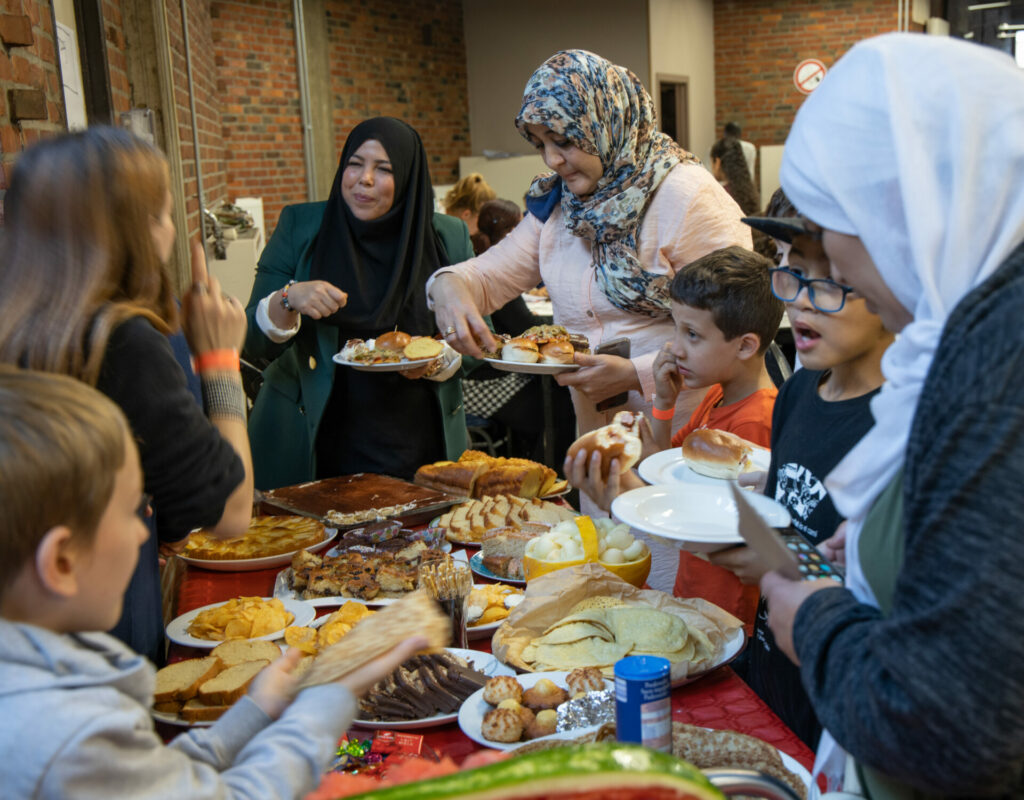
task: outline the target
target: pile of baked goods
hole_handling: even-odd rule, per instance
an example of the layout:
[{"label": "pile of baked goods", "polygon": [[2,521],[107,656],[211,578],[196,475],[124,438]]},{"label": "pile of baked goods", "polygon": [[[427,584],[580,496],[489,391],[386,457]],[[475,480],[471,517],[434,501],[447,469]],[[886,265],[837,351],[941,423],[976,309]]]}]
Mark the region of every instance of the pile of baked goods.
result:
[{"label": "pile of baked goods", "polygon": [[500,676],[492,678],[484,685],[483,700],[493,708],[483,715],[480,734],[487,740],[507,744],[547,736],[557,732],[557,707],[571,698],[581,697],[590,692],[604,691],[607,687],[603,675],[592,667],[572,670],[565,679],[566,689],[546,677],[541,679],[527,689],[513,676]]},{"label": "pile of baked goods", "polygon": [[325,527],[319,520],[304,516],[254,516],[246,533],[240,537],[228,540],[218,539],[201,530],[191,533],[182,554],[188,557],[203,560],[236,560],[269,557],[313,546],[324,541],[327,535]]},{"label": "pile of baked goods", "polygon": [[542,635],[535,637],[521,652],[521,660],[533,671],[567,670],[585,666],[597,667],[604,675],[612,676],[615,662],[628,655],[654,655],[663,657],[672,662],[686,662],[698,667],[712,662],[717,650],[707,634],[688,624],[680,617],[646,605],[630,605],[612,596],[594,596],[574,605],[568,614],[547,628]]},{"label": "pile of baked goods", "polygon": [[723,430],[701,428],[692,432],[683,440],[681,451],[685,463],[696,473],[716,478],[735,479],[741,474],[756,468],[750,461],[755,449],[763,449],[739,436]]},{"label": "pile of baked goods", "polygon": [[430,548],[419,542],[400,552],[358,552],[354,550],[344,551],[334,556],[322,556],[304,551],[295,554],[292,559],[289,587],[303,599],[327,597],[349,597],[365,600],[372,600],[378,597],[389,598],[401,597],[417,588],[419,565],[451,558],[444,553]]},{"label": "pile of baked goods", "polygon": [[245,694],[251,682],[262,669],[282,653],[278,645],[264,640],[225,642],[212,650],[208,656],[180,661],[157,671],[153,708],[157,712],[176,715],[179,719],[191,723],[216,720],[235,702]]},{"label": "pile of baked goods", "polygon": [[561,364],[573,364],[575,352],[589,352],[589,343],[586,337],[579,334],[571,334],[561,325],[540,325],[531,327],[517,337],[503,336],[498,337],[501,344],[500,349],[491,355],[503,361],[526,363]]},{"label": "pile of baked goods", "polygon": [[542,497],[560,492],[568,486],[565,481],[559,481],[555,471],[543,464],[526,459],[516,458],[496,458],[477,450],[466,450],[457,461],[441,461],[421,466],[414,476],[414,483],[460,496],[481,498],[487,495],[507,494],[525,498]]},{"label": "pile of baked goods", "polygon": [[465,699],[485,685],[487,676],[474,669],[467,661],[448,652],[415,656],[373,687],[359,702],[359,720],[386,721],[416,720],[456,712]]},{"label": "pile of baked goods", "polygon": [[543,530],[562,521],[571,519],[577,514],[572,508],[536,498],[526,499],[513,495],[496,495],[468,501],[453,507],[439,518],[437,526],[445,529],[448,540],[460,542],[481,542],[486,532],[496,528]]},{"label": "pile of baked goods", "polygon": [[499,577],[512,580],[525,580],[524,559],[528,543],[536,537],[548,530],[547,526],[534,523],[523,523],[516,527],[501,527],[486,531],[481,538],[481,561],[486,568]]},{"label": "pile of baked goods", "polygon": [[413,361],[436,358],[441,355],[445,345],[440,341],[431,337],[419,336],[415,337],[397,330],[385,333],[371,340],[354,339],[348,340],[340,352],[341,360],[364,364],[398,363],[404,361]]}]

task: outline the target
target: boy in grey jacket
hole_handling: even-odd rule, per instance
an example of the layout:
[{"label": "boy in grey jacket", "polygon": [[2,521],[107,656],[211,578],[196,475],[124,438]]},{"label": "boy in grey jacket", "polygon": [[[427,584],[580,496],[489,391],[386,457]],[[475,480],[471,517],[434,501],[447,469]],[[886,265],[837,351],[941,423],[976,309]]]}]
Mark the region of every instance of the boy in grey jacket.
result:
[{"label": "boy in grey jacket", "polygon": [[120,409],[95,390],[69,378],[0,366],[0,717],[5,721],[0,731],[0,784],[5,798],[281,798],[301,796],[316,786],[340,736],[355,716],[355,697],[427,643],[415,637],[334,684],[305,689],[290,703],[298,651],[282,656],[259,675],[246,695],[211,728],[184,733],[166,747],[154,730],[150,714],[155,682],[152,664],[103,632],[119,618],[125,590],[148,532],[140,517],[148,511],[137,450]]}]

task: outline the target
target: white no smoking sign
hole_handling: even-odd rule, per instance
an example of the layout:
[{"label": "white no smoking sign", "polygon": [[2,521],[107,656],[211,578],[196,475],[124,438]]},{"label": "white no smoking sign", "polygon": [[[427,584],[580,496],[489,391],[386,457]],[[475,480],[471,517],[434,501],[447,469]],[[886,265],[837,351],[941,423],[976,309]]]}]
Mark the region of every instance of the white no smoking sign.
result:
[{"label": "white no smoking sign", "polygon": [[793,81],[796,88],[803,94],[810,94],[821,82],[827,71],[825,66],[819,59],[805,59],[798,64],[793,73]]}]

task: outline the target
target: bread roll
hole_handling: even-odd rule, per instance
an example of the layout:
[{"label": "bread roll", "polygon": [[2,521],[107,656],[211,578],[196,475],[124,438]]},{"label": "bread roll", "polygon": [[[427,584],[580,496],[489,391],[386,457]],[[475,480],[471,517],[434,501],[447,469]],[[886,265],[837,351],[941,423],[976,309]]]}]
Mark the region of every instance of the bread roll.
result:
[{"label": "bread roll", "polygon": [[552,364],[570,364],[574,363],[574,348],[568,341],[552,341],[540,346],[539,350],[541,363]]},{"label": "bread roll", "polygon": [[502,347],[501,354],[501,360],[508,361],[530,363],[535,363],[540,360],[540,355],[538,347],[535,343],[529,340],[521,338],[513,338]]},{"label": "bread roll", "polygon": [[592,452],[596,450],[602,453],[601,470],[602,478],[608,479],[612,460],[617,458],[619,462],[619,473],[624,472],[633,467],[640,458],[642,450],[639,427],[643,419],[643,413],[620,410],[614,417],[612,423],[589,432],[578,438],[570,447],[567,454],[568,458],[574,459],[581,450]]},{"label": "bread roll", "polygon": [[375,338],[375,348],[381,350],[388,350],[401,352],[410,341],[412,337],[408,334],[400,331],[390,331]]},{"label": "bread roll", "polygon": [[748,469],[750,453],[753,451],[751,443],[736,435],[722,430],[702,428],[690,433],[682,442],[682,456],[686,463],[694,472],[711,477],[719,478],[734,479]]},{"label": "bread roll", "polygon": [[444,344],[438,340],[428,337],[413,337],[405,346],[402,351],[406,358],[410,360],[415,360],[429,358],[435,358],[443,352],[444,348]]}]

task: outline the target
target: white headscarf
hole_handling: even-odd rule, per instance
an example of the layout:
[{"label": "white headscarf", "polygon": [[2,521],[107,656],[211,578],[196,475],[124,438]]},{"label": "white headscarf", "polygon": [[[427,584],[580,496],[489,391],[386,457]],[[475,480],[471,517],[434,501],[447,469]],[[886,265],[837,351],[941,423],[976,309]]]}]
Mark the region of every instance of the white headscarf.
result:
[{"label": "white headscarf", "polygon": [[799,111],[786,144],[780,176],[784,191],[800,212],[826,229],[860,237],[890,290],[914,316],[881,361],[886,383],[870,405],[877,424],[828,476],[827,485],[838,510],[849,519],[846,550],[850,588],[868,602],[874,601],[860,575],[855,544],[865,514],[902,465],[909,432],[923,384],[948,315],[963,297],[992,274],[1024,238],[1024,73],[1008,56],[991,48],[954,39],[916,34],[889,34],[861,42],[839,61]]},{"label": "white headscarf", "polygon": [[[902,465],[913,416],[946,320],[961,299],[992,274],[1024,239],[1024,73],[1009,57],[991,48],[952,39],[914,34],[888,34],[858,44],[840,60],[799,111],[786,144],[780,176],[783,189],[800,212],[823,227],[860,238],[889,288],[913,318],[883,356],[882,368],[886,383],[870,404],[876,424],[828,476],[826,484],[838,510],[847,518],[846,585],[861,602],[878,605],[859,564],[858,539],[866,513]],[[814,776],[824,770],[833,789],[842,780],[845,754],[826,730],[818,747]]]}]

